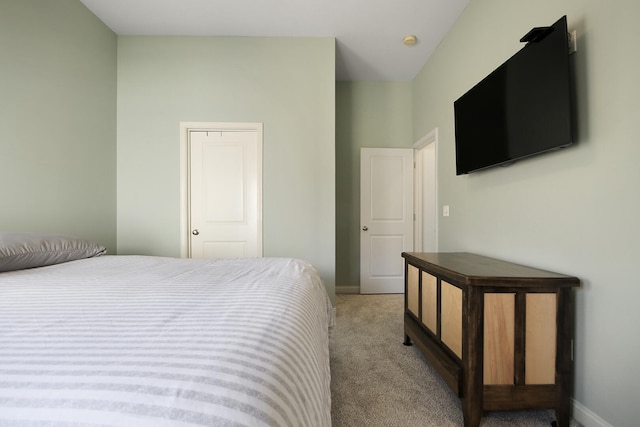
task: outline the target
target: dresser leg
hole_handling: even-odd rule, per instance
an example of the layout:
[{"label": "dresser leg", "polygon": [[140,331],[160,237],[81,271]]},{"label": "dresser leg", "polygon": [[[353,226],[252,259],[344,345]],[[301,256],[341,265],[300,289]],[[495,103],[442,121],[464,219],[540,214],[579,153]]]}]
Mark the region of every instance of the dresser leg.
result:
[{"label": "dresser leg", "polygon": [[555,414],[556,412],[556,427],[569,427],[570,425],[570,411],[568,407],[568,405],[562,405],[562,407],[556,409]]},{"label": "dresser leg", "polygon": [[475,399],[467,398],[463,398],[462,401],[463,412],[464,422],[464,427],[479,427],[483,413],[482,407],[478,405],[478,403]]},{"label": "dresser leg", "polygon": [[484,330],[484,290],[478,287],[470,287],[463,291],[462,299],[464,316],[462,325],[463,337],[463,351],[465,355],[463,359],[463,385],[462,404],[465,427],[479,427],[483,413],[484,399],[483,368]]},{"label": "dresser leg", "polygon": [[406,346],[412,346],[411,338],[406,334],[405,333],[404,340],[403,344]]}]

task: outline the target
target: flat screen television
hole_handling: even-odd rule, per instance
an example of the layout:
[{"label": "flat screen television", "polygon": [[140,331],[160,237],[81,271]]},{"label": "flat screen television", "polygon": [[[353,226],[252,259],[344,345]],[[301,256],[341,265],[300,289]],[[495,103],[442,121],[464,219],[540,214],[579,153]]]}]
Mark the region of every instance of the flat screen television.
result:
[{"label": "flat screen television", "polygon": [[569,58],[569,44],[566,15],[549,27],[536,27],[520,40],[528,42],[521,50],[454,102],[456,163],[456,174],[461,175],[499,165],[507,165],[520,159],[573,144],[571,84]]}]

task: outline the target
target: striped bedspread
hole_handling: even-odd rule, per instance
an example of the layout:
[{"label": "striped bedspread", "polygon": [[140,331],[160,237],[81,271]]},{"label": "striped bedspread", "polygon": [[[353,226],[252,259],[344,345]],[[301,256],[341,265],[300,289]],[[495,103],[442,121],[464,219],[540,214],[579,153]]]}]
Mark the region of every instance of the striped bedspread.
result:
[{"label": "striped bedspread", "polygon": [[331,304],[314,267],[298,259],[270,258],[238,260],[199,260],[133,256],[105,256],[28,270],[0,273],[0,426],[314,426],[331,425],[328,327],[331,322]]}]

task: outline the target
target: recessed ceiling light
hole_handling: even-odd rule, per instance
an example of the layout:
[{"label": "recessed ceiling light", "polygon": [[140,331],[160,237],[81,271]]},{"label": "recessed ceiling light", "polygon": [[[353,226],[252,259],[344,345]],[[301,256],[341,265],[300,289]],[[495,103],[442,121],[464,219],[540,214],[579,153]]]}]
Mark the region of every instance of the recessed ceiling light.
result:
[{"label": "recessed ceiling light", "polygon": [[417,42],[417,37],[414,35],[406,35],[403,39],[403,44],[407,46],[411,46],[416,44]]}]

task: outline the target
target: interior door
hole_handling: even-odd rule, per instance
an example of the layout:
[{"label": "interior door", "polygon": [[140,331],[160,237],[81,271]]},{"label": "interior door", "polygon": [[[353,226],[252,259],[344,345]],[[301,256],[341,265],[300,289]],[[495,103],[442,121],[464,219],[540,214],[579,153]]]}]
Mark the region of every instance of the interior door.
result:
[{"label": "interior door", "polygon": [[404,266],[401,252],[413,250],[413,149],[379,148],[361,148],[361,188],[360,289],[360,293],[404,293]]},{"label": "interior door", "polygon": [[261,157],[257,132],[249,130],[225,130],[221,131],[189,131],[189,206],[190,258],[221,258],[254,257],[262,256],[261,219]]}]

